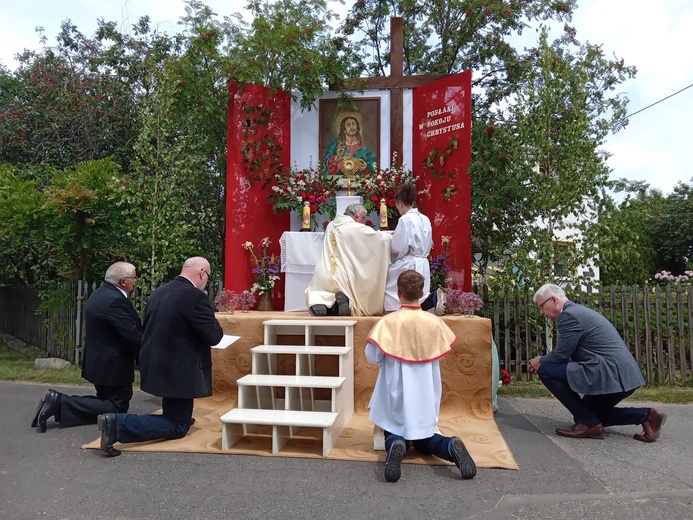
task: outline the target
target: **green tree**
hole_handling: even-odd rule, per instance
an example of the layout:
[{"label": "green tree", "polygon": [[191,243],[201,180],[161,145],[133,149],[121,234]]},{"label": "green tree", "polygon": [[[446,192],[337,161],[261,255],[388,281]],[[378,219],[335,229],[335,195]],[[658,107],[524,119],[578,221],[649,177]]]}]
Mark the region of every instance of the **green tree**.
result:
[{"label": "green tree", "polygon": [[45,191],[43,228],[45,232],[48,255],[60,276],[69,280],[99,280],[108,265],[115,259],[128,258],[120,240],[123,228],[127,229],[130,222],[127,213],[124,209],[128,187],[120,172],[119,166],[111,159],[79,163],[75,168],[56,172],[52,184]]},{"label": "green tree", "polygon": [[646,226],[651,241],[656,253],[656,271],[667,270],[675,274],[682,274],[684,270],[693,268],[693,178],[688,185],[680,181],[674,188],[673,192],[661,200],[661,211],[657,218],[650,220]]},{"label": "green tree", "polygon": [[230,41],[228,78],[241,84],[257,84],[274,89],[289,92],[296,98],[300,98],[301,107],[308,110],[312,107],[316,98],[321,96],[328,86],[340,79],[359,75],[362,69],[360,61],[344,36],[334,35],[331,23],[335,16],[324,0],[282,0],[278,1],[248,0],[247,7],[253,18],[249,24],[237,16],[228,26]]},{"label": "green tree", "polygon": [[11,165],[0,165],[0,282],[8,284],[19,282],[32,283],[36,281],[36,270],[44,259],[46,250],[43,231],[42,207],[45,201],[45,195],[38,189],[35,181],[24,179]]}]

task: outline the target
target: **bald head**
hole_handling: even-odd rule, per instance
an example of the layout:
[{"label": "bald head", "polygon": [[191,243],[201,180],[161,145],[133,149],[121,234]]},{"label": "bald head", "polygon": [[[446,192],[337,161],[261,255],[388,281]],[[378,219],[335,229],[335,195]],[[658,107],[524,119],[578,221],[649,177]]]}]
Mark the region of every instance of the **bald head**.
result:
[{"label": "bald head", "polygon": [[211,269],[209,261],[203,257],[192,257],[185,260],[180,274],[193,282],[193,283],[198,289],[203,290],[207,284],[208,280],[211,275]]}]

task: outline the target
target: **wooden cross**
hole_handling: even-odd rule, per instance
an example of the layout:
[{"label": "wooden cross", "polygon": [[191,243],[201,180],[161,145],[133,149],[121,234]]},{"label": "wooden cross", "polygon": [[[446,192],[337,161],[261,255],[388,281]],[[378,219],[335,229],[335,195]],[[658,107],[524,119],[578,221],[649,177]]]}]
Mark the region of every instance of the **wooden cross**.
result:
[{"label": "wooden cross", "polygon": [[401,166],[403,158],[403,88],[415,88],[447,76],[446,74],[436,74],[403,76],[403,18],[394,16],[391,20],[390,69],[390,76],[346,79],[336,85],[330,85],[330,90],[390,90],[390,130],[391,156],[396,153],[396,161],[392,162],[391,167]]}]

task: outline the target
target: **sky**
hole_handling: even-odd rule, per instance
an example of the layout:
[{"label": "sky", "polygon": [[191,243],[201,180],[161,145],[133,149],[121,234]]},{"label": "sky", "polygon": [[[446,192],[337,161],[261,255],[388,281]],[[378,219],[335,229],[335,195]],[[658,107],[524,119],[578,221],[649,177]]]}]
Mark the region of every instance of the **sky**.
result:
[{"label": "sky", "polygon": [[[693,0],[579,0],[572,24],[576,28],[578,41],[602,44],[606,56],[623,58],[626,65],[634,65],[638,70],[636,77],[618,86],[617,91],[625,93],[629,99],[628,114],[634,113],[692,84],[693,78]],[[689,183],[693,178],[693,161],[691,157],[693,113],[693,86],[676,95],[632,117],[628,126],[608,139],[604,149],[613,155],[607,162],[612,169],[612,177],[643,181],[667,194],[679,182]],[[84,34],[92,35],[99,18],[117,22],[121,31],[127,32],[140,16],[149,15],[153,24],[159,31],[172,33],[178,30],[178,21],[184,13],[183,0],[21,0],[0,0],[0,62],[9,69],[17,68],[14,55],[26,49],[40,49],[39,37],[34,28],[41,25],[51,45],[62,21],[68,19]],[[206,0],[207,4],[221,17],[242,11],[245,0]],[[328,3],[338,13],[346,14],[346,7],[335,0]]]}]

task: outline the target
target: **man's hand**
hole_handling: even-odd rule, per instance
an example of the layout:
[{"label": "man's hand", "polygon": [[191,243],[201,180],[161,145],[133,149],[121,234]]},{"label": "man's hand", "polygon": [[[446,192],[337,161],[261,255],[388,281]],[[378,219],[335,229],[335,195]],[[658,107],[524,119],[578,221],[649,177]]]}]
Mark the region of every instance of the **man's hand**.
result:
[{"label": "man's hand", "polygon": [[537,373],[541,365],[540,360],[540,356],[536,356],[536,357],[528,361],[529,370],[533,373]]}]

